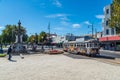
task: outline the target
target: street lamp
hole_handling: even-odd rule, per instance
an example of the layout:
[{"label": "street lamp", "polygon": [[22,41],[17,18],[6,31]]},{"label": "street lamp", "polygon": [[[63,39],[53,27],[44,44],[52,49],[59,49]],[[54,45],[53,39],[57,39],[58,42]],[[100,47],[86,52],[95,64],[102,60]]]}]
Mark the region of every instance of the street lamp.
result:
[{"label": "street lamp", "polygon": [[94,27],[92,23],[91,25],[88,25],[88,29],[90,26],[92,29],[92,38],[93,36],[94,31],[93,27]]},{"label": "street lamp", "polygon": [[95,37],[97,40],[97,29],[95,27]]},{"label": "street lamp", "polygon": [[42,37],[42,50],[44,50],[43,43],[43,39],[44,37],[42,35],[41,39]]}]

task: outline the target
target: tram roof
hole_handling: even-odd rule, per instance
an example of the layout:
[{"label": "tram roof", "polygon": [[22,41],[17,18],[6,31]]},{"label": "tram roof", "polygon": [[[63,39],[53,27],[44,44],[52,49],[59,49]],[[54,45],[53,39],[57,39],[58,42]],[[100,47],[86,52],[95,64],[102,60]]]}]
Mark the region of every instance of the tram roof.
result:
[{"label": "tram roof", "polygon": [[91,39],[86,41],[84,42],[99,42],[99,41],[95,39]]},{"label": "tram roof", "polygon": [[74,41],[64,42],[67,43],[81,43],[92,42],[100,42],[98,40],[94,39],[89,39],[91,40],[81,41],[83,42]]}]

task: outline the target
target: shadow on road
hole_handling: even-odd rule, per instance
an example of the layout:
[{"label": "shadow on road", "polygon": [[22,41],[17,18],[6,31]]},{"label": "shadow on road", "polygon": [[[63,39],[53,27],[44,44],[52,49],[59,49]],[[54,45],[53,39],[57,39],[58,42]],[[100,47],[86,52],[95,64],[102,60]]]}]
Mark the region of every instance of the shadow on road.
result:
[{"label": "shadow on road", "polygon": [[97,56],[93,56],[93,58],[97,58],[106,59],[115,59],[115,57],[108,56],[100,55],[95,55]]},{"label": "shadow on road", "polygon": [[12,62],[18,62],[15,60],[8,60]]},{"label": "shadow on road", "polygon": [[105,59],[112,59],[112,60],[116,58],[114,57],[108,56],[98,55],[90,57],[88,56],[82,55],[70,54],[72,53],[68,54],[64,54],[64,55],[74,59],[90,59],[94,58]]},{"label": "shadow on road", "polygon": [[70,53],[71,54],[64,54],[65,56],[75,59],[90,59],[90,57],[87,57],[82,55],[78,55]]}]

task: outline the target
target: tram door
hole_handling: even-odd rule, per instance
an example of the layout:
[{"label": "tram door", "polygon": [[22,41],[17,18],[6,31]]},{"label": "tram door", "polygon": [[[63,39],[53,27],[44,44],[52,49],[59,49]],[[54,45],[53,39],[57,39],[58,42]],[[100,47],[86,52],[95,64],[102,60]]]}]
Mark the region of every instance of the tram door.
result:
[{"label": "tram door", "polygon": [[86,43],[87,52],[85,53],[89,55],[90,53],[91,47],[91,43]]}]

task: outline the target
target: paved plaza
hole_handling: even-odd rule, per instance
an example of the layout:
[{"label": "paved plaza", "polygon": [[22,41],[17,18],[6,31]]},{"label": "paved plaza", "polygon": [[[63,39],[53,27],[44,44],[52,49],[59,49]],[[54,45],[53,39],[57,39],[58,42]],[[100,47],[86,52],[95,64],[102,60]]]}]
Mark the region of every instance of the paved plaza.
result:
[{"label": "paved plaza", "polygon": [[109,64],[97,61],[90,58],[85,58],[79,57],[81,58],[74,58],[66,55],[70,55],[68,53],[64,53],[64,54],[53,55],[45,54],[38,54],[24,55],[24,59],[21,59],[20,56],[14,56],[12,57],[13,61],[8,61],[7,58],[0,58],[0,80],[120,80],[120,66]]}]

